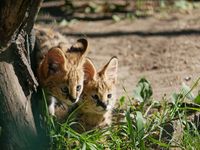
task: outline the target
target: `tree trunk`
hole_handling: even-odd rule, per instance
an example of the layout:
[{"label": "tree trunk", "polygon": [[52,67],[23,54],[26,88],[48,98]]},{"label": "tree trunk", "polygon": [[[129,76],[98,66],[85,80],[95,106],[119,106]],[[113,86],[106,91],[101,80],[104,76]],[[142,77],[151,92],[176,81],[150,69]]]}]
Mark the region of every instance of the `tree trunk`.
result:
[{"label": "tree trunk", "polygon": [[20,149],[34,149],[33,145],[39,146],[35,144],[37,137],[37,133],[35,125],[31,108],[31,103],[30,101],[32,92],[36,90],[37,85],[37,81],[36,81],[30,66],[30,59],[29,52],[33,49],[33,45],[34,41],[31,40],[31,32],[34,22],[36,16],[40,6],[42,0],[1,0],[0,3],[0,126],[2,127],[1,140],[0,144],[1,149],[12,149],[16,150]]}]

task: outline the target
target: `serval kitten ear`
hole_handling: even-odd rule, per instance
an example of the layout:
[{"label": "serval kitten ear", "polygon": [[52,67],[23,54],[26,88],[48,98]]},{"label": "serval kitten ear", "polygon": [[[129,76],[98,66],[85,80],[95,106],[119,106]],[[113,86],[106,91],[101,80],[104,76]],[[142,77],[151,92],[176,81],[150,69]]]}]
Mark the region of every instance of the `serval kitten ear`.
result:
[{"label": "serval kitten ear", "polygon": [[117,77],[118,65],[118,60],[116,56],[112,57],[109,61],[100,72],[100,74],[104,74],[106,78],[107,79],[113,82],[114,83],[118,82],[117,81]]},{"label": "serval kitten ear", "polygon": [[96,70],[91,60],[87,58],[86,59],[84,65],[83,64],[84,70],[84,81],[87,82],[90,80],[94,79],[96,74]]},{"label": "serval kitten ear", "polygon": [[40,77],[45,79],[51,75],[54,75],[62,73],[65,69],[66,71],[65,65],[66,67],[65,62],[66,64],[65,56],[63,52],[60,48],[52,48],[52,49],[48,51],[48,52],[45,56],[39,67],[39,72],[38,72]]},{"label": "serval kitten ear", "polygon": [[79,53],[81,57],[82,56],[84,55],[85,56],[86,55],[88,51],[87,46],[88,48],[88,41],[85,39],[78,39],[76,43],[73,45],[71,47],[68,51],[69,52]]}]

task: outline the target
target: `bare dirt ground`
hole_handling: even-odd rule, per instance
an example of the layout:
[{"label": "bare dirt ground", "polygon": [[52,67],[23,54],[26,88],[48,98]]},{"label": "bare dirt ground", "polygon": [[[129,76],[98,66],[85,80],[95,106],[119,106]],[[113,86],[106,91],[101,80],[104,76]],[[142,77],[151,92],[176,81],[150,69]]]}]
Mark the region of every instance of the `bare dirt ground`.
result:
[{"label": "bare dirt ground", "polygon": [[[130,20],[123,20],[119,22],[114,22],[113,20],[99,21],[79,21],[67,27],[59,27],[59,30],[72,38],[85,37],[89,40],[89,45],[90,51],[89,56],[97,66],[99,68],[107,62],[112,56],[116,56],[119,58],[118,87],[118,96],[126,95],[122,87],[123,85],[126,89],[129,96],[132,96],[132,92],[141,77],[145,77],[151,83],[153,90],[153,97],[159,100],[166,94],[168,98],[174,92],[180,89],[182,82],[186,82],[190,86],[200,75],[200,10],[193,10],[189,13],[184,13],[158,14],[152,17],[142,19]],[[191,78],[188,82],[187,78]]]}]

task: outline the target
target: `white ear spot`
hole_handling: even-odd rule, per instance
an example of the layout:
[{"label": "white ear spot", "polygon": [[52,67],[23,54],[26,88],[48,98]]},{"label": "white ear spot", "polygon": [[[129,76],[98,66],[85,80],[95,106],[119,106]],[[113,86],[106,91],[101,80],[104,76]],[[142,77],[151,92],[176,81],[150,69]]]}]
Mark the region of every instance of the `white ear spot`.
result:
[{"label": "white ear spot", "polygon": [[81,54],[81,56],[86,54],[88,50],[87,48],[88,46],[88,41],[85,39],[78,39],[76,43],[73,45],[72,46],[68,51],[68,52],[79,53]]}]

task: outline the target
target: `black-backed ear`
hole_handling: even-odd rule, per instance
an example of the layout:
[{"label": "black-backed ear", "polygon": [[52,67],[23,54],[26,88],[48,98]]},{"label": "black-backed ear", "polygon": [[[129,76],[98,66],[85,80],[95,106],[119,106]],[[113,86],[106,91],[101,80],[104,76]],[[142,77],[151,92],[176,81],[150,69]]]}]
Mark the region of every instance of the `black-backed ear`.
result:
[{"label": "black-backed ear", "polygon": [[47,78],[48,76],[56,74],[63,71],[64,69],[65,71],[65,62],[66,64],[65,56],[63,52],[60,48],[51,48],[53,49],[49,50],[41,64],[39,68],[39,72],[42,76],[43,78]]},{"label": "black-backed ear", "polygon": [[84,78],[85,82],[86,82],[95,78],[96,72],[96,70],[91,60],[87,58],[86,59],[84,65],[83,64],[84,70]]},{"label": "black-backed ear", "polygon": [[100,73],[105,75],[106,78],[114,83],[118,82],[117,81],[118,64],[118,60],[117,57],[113,56],[115,57],[112,57],[109,61],[100,72]]},{"label": "black-backed ear", "polygon": [[85,39],[78,39],[76,43],[73,45],[72,46],[68,51],[69,52],[79,53],[82,55],[80,56],[85,55],[86,55],[88,51],[87,46],[88,48],[88,41]]}]

